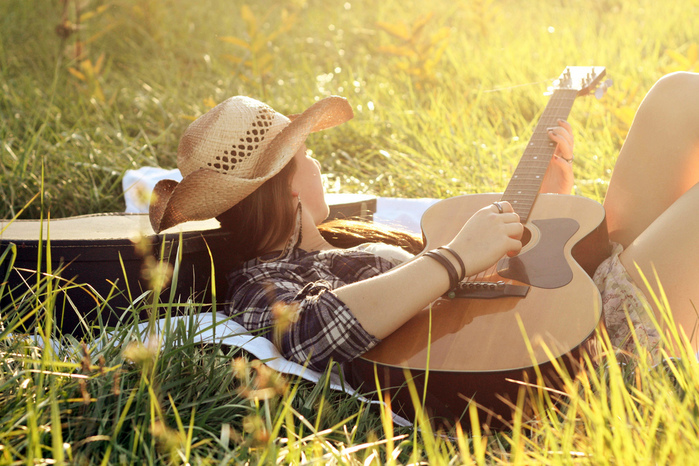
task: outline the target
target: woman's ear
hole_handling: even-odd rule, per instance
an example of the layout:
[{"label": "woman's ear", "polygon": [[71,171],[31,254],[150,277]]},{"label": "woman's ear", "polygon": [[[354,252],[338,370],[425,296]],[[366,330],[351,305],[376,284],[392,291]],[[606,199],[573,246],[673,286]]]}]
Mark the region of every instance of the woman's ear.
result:
[{"label": "woman's ear", "polygon": [[291,193],[292,197],[296,197],[295,198],[299,197],[299,192],[294,190],[292,190]]}]

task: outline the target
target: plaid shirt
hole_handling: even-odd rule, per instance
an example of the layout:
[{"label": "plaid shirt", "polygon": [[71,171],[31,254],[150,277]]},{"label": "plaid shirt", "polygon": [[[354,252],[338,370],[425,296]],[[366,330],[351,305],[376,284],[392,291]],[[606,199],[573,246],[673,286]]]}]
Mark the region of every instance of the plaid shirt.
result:
[{"label": "plaid shirt", "polygon": [[[350,360],[370,349],[379,341],[362,327],[346,305],[332,291],[338,287],[375,276],[392,268],[395,263],[374,254],[354,249],[308,252],[295,248],[284,259],[274,260],[275,253],[248,261],[228,276],[229,291],[227,313],[248,330],[258,333],[275,342],[284,357],[319,371],[324,370],[330,360],[342,363]],[[275,327],[274,304],[280,302],[298,305],[298,312],[294,314],[296,321],[283,331],[276,332],[279,338],[275,338]]]}]

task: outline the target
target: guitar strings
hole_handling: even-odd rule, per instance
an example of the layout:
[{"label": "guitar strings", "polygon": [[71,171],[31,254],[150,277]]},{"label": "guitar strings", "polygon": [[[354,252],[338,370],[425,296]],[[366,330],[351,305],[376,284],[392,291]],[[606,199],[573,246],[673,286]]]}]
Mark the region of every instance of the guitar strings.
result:
[{"label": "guitar strings", "polygon": [[497,272],[497,264],[487,269],[474,275],[465,278],[462,282],[490,282],[495,281],[491,277],[495,276]]}]

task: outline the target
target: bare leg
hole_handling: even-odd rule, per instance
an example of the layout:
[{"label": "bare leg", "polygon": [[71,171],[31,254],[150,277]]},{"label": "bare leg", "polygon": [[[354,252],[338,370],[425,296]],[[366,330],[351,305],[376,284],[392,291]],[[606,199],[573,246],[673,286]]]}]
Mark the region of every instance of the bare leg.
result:
[{"label": "bare leg", "polygon": [[610,238],[626,247],[637,237],[675,201],[699,181],[699,73],[674,73],[663,78],[656,83],[641,104],[617,161],[604,204],[606,212]]},{"label": "bare leg", "polygon": [[699,349],[699,333],[696,329],[699,300],[699,74],[677,73],[663,78],[651,90],[640,107],[618,160],[605,201],[611,238],[627,247],[619,258],[640,289],[645,289],[636,265],[640,267],[657,292],[654,276],[654,268],[667,295],[675,321],[692,340],[695,351]]},{"label": "bare leg", "polygon": [[[650,294],[644,285],[636,266],[640,267],[643,274],[648,280],[657,296],[659,292],[657,281],[661,284],[667,296],[674,320],[690,339],[695,352],[699,351],[699,328],[697,328],[699,307],[699,184],[697,184],[675,202],[638,237],[620,256],[622,263],[634,281],[644,292],[650,300]],[[657,320],[661,321],[658,309],[654,307]],[[653,275],[657,271],[658,281]]]}]

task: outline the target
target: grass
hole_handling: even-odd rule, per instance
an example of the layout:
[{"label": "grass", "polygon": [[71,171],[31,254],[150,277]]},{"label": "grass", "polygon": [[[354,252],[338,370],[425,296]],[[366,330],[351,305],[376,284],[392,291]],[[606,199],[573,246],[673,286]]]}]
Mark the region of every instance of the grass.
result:
[{"label": "grass", "polygon": [[[349,124],[311,137],[309,143],[324,166],[328,190],[405,197],[438,197],[503,190],[546,100],[542,92],[567,65],[603,65],[615,83],[602,100],[578,99],[570,118],[576,132],[576,193],[602,200],[615,159],[639,101],[653,82],[670,70],[699,70],[696,0],[515,2],[511,0],[342,2],[307,0],[241,2],[161,0],[72,1],[8,0],[0,2],[0,210],[3,217],[41,218],[125,210],[120,178],[127,169],[150,165],[174,168],[178,138],[191,120],[232,94],[257,96],[286,114],[301,111],[316,99],[333,93],[347,96],[357,115]],[[271,379],[258,368],[231,364],[242,354],[226,347],[196,345],[186,322],[164,334],[161,351],[156,351],[130,326],[112,330],[113,339],[70,341],[55,352],[43,342],[56,333],[49,313],[62,284],[49,278],[36,286],[37,293],[0,310],[0,464],[73,463],[284,463],[319,462],[365,464],[384,462],[453,464],[468,463],[694,463],[697,449],[697,365],[690,356],[653,368],[643,355],[624,365],[608,350],[602,364],[570,382],[563,405],[540,411],[540,421],[518,424],[498,435],[452,432],[450,437],[435,437],[424,422],[417,431],[393,427],[382,412],[319,385],[291,380],[267,401],[246,398],[258,377]],[[38,314],[37,340],[17,336],[17,318]],[[202,303],[191,302],[182,310],[195,315]],[[154,304],[136,301],[134,308]]]}]

